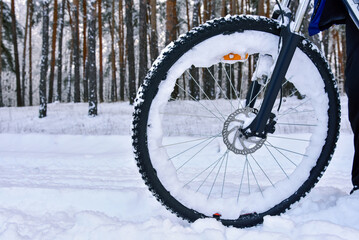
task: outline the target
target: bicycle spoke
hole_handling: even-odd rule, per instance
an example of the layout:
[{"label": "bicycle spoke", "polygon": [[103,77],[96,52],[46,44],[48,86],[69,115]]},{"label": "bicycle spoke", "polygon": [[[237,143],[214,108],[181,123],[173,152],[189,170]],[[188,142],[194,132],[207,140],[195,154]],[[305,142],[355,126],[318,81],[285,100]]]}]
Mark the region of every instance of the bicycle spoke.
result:
[{"label": "bicycle spoke", "polygon": [[221,197],[223,197],[223,193],[224,189],[225,179],[227,171],[228,158],[229,154],[230,153],[227,153],[226,158],[225,169],[223,177],[222,189],[221,193]]},{"label": "bicycle spoke", "polygon": [[[224,156],[221,161],[221,163],[219,167],[216,175],[212,185],[209,193],[207,197],[208,200],[211,194],[216,181],[218,176],[223,164],[225,157],[225,156]],[[228,153],[228,150],[227,152],[226,156]]]},{"label": "bicycle spoke", "polygon": [[[286,80],[281,86],[282,89],[280,90],[282,90],[285,85],[290,81]],[[280,103],[279,102],[275,104],[274,105],[272,109],[276,109],[279,105]]]},{"label": "bicycle spoke", "polygon": [[[297,167],[297,164],[296,164],[283,153],[280,151],[278,150],[280,149],[275,148],[268,140],[267,143],[270,144],[268,145],[272,147],[277,151],[290,162],[296,167]],[[266,145],[265,143],[264,145]]]},{"label": "bicycle spoke", "polygon": [[227,94],[225,93],[223,89],[220,85],[217,80],[213,75],[211,71],[210,71],[208,67],[207,70],[209,72],[213,79],[216,83],[217,85],[220,89],[224,97],[228,100],[229,100],[231,106],[234,110],[234,107],[232,103],[232,100],[228,98]]},{"label": "bicycle spoke", "polygon": [[[251,170],[253,176],[260,191],[263,197],[263,194],[262,189],[261,189],[256,177],[253,170],[251,165],[249,161],[248,160],[248,164]],[[252,157],[253,159],[253,156]],[[249,179],[249,176],[248,177]]]},{"label": "bicycle spoke", "polygon": [[190,161],[198,154],[206,147],[216,138],[214,138],[211,140],[204,146],[198,151],[189,159],[178,168],[175,170],[177,171],[179,170]]},{"label": "bicycle spoke", "polygon": [[181,86],[176,83],[177,86],[183,90],[186,91],[188,96],[190,96],[190,98],[191,98],[196,102],[197,102],[208,111],[216,118],[222,122],[224,121],[220,118],[209,109],[205,106],[198,100],[195,98],[188,92],[181,87],[183,86]]},{"label": "bicycle spoke", "polygon": [[[248,105],[251,103],[252,103],[253,99],[252,96],[253,98],[254,91],[254,87],[251,87],[251,92],[249,100],[250,99],[251,99],[250,103]],[[255,83],[253,82],[250,84],[248,84],[248,87],[250,87],[252,83],[253,84]]]},{"label": "bicycle spoke", "polygon": [[278,122],[275,124],[282,125],[297,126],[302,126],[311,127],[315,127],[319,125],[311,124],[307,124],[293,123],[285,123]]},{"label": "bicycle spoke", "polygon": [[[235,89],[231,80],[231,70],[232,64],[230,64],[230,77],[228,74],[227,69],[226,71],[224,64],[223,67],[225,72],[228,80],[232,89],[235,94],[237,99],[239,99],[239,97],[236,90]],[[243,106],[242,107],[243,109]]]},{"label": "bicycle spoke", "polygon": [[209,118],[215,118],[217,117],[210,116],[194,115],[189,114],[175,113],[164,112],[160,112],[160,114],[168,115],[179,116],[183,116],[194,117]]},{"label": "bicycle spoke", "polygon": [[274,188],[274,185],[266,173],[263,169],[259,164],[252,154],[249,155],[253,158],[253,159],[257,165],[260,169],[271,184]]},{"label": "bicycle spoke", "polygon": [[304,102],[303,102],[292,108],[288,108],[287,110],[280,114],[278,114],[278,119],[283,116],[292,113],[289,111],[293,111],[295,110],[309,101],[311,98],[306,99]]},{"label": "bicycle spoke", "polygon": [[286,176],[289,180],[289,178],[287,174],[281,165],[278,161],[276,157],[274,155],[270,150],[268,147],[268,146],[265,145],[266,148],[275,161]]},{"label": "bicycle spoke", "polygon": [[247,177],[248,189],[250,195],[250,185],[249,170],[249,161],[247,156],[246,154],[246,158],[247,170]]},{"label": "bicycle spoke", "polygon": [[202,182],[198,188],[197,188],[196,192],[200,191],[199,190],[203,185],[214,170],[218,164],[224,157],[224,155],[222,155],[220,159],[219,159],[215,165],[206,177]]},{"label": "bicycle spoke", "polygon": [[267,135],[267,137],[277,138],[289,140],[298,141],[310,142],[311,141],[306,139],[294,138],[284,137],[272,135]]},{"label": "bicycle spoke", "polygon": [[[240,83],[236,84],[239,85],[240,85],[240,89],[238,90],[239,92],[239,99],[238,108],[241,107],[243,108],[243,104],[241,102],[242,96],[242,92],[244,92],[240,90],[242,90],[243,79],[245,78],[241,77],[240,78]],[[241,68],[241,62],[239,65],[239,68]]]},{"label": "bicycle spoke", "polygon": [[200,85],[194,78],[188,70],[187,72],[195,83],[199,88],[204,95],[206,96],[207,100],[209,100],[217,111],[221,116],[224,120],[226,120],[225,118],[213,102],[215,101],[211,101],[211,100]]},{"label": "bicycle spoke", "polygon": [[215,135],[205,139],[205,140],[185,150],[179,153],[174,156],[171,157],[167,160],[170,160],[190,150],[203,143],[211,139],[213,139],[210,141],[212,141],[217,137],[221,135],[221,133],[220,133],[216,135]]},{"label": "bicycle spoke", "polygon": [[255,98],[252,98],[250,102],[246,105],[246,107],[250,105],[260,94],[264,92],[268,85],[270,81],[267,81],[266,83],[262,88],[254,97]]},{"label": "bicycle spoke", "polygon": [[211,136],[197,139],[191,140],[180,142],[169,144],[163,145],[158,148],[161,148],[167,147],[174,146],[187,143],[199,141],[213,137],[219,136],[217,135],[213,135],[215,136]]},{"label": "bicycle spoke", "polygon": [[[270,146],[279,150],[287,151],[288,152],[299,155],[303,156],[307,156],[307,155],[300,153],[290,150],[275,146],[271,144],[268,146]],[[268,140],[267,142],[269,143]]]},{"label": "bicycle spoke", "polygon": [[[240,193],[241,191],[242,186],[245,173],[246,166],[248,169],[247,163],[248,165],[248,158],[246,154],[246,160],[243,165],[243,168],[241,180],[238,193],[237,197],[237,201],[238,203]],[[249,179],[248,177],[248,181],[249,183]],[[250,190],[249,191],[250,193]]]},{"label": "bicycle spoke", "polygon": [[293,110],[292,112],[288,112],[284,114],[284,113],[277,115],[281,117],[282,117],[289,114],[296,114],[311,113],[315,113],[315,111],[313,110],[309,110],[297,111],[293,109]]},{"label": "bicycle spoke", "polygon": [[221,156],[221,157],[216,160],[206,168],[198,174],[184,185],[182,186],[184,187],[188,185],[201,175],[205,172],[211,167],[215,164],[219,162],[223,157],[226,153],[225,154]]}]

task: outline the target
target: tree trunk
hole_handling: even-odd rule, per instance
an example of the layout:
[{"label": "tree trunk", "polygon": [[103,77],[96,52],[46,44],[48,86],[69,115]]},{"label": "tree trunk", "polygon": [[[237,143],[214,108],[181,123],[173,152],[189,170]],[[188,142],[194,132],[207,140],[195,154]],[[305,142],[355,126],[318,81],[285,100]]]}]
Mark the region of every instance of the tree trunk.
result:
[{"label": "tree trunk", "polygon": [[142,83],[146,75],[147,71],[147,66],[148,62],[147,55],[147,24],[146,20],[147,4],[147,0],[139,0],[139,30],[139,59],[138,82],[138,86]]},{"label": "tree trunk", "polygon": [[119,66],[120,80],[120,84],[119,95],[120,101],[124,101],[125,90],[125,86],[126,76],[125,78],[126,70],[125,55],[124,36],[124,28],[123,9],[123,0],[119,0],[119,39],[118,43],[119,53]]},{"label": "tree trunk", "polygon": [[258,0],[258,2],[257,11],[258,15],[263,16],[265,15],[264,6],[265,0]]},{"label": "tree trunk", "polygon": [[216,18],[216,0],[211,0],[210,2],[211,10],[210,15],[210,19],[212,19]]},{"label": "tree trunk", "polygon": [[[173,41],[175,41],[177,37],[177,23],[176,4],[176,0],[167,0],[166,3],[166,45]],[[171,98],[173,99],[177,99],[178,97],[179,92],[178,83],[178,79],[172,93],[171,94]]]},{"label": "tree trunk", "polygon": [[12,38],[14,50],[15,64],[16,84],[17,107],[18,106],[23,106],[23,102],[21,96],[21,83],[20,74],[19,59],[17,41],[16,24],[15,5],[15,0],[11,0],[11,8],[12,28],[12,34],[13,40]]},{"label": "tree trunk", "polygon": [[127,55],[128,70],[129,92],[129,98],[131,106],[134,102],[136,95],[136,84],[135,67],[134,46],[133,22],[132,16],[133,10],[132,8],[133,4],[133,0],[125,0],[126,8],[126,29]]},{"label": "tree trunk", "polygon": [[150,0],[151,6],[151,36],[150,49],[151,63],[153,63],[158,56],[159,51],[158,50],[158,44],[157,25],[157,20],[156,15],[157,17],[156,4],[156,0]]},{"label": "tree trunk", "polygon": [[266,17],[269,18],[270,16],[270,0],[266,0]]},{"label": "tree trunk", "polygon": [[59,18],[60,28],[60,30],[58,42],[58,60],[57,65],[58,69],[57,82],[57,95],[56,100],[60,102],[61,102],[62,98],[62,53],[63,35],[64,23],[65,5],[65,1],[67,0],[62,0],[61,10]]},{"label": "tree trunk", "polygon": [[74,75],[75,73],[74,86],[74,102],[80,102],[80,55],[79,44],[80,46],[79,37],[79,0],[73,0],[75,6],[73,11],[74,17],[74,35],[73,33],[74,43],[73,47],[74,53],[74,60],[75,70]]},{"label": "tree trunk", "polygon": [[[68,69],[68,73],[67,80],[68,78],[67,85],[67,102],[71,102],[71,90],[72,92],[71,88],[72,74],[73,58],[73,47],[70,48],[70,54],[68,63],[69,65]],[[71,46],[73,45],[73,40],[71,40]]]},{"label": "tree trunk", "polygon": [[112,75],[111,94],[111,100],[112,102],[116,102],[117,100],[117,91],[116,72],[116,63],[115,58],[116,60],[115,46],[114,48],[115,42],[114,38],[115,24],[115,17],[114,13],[115,7],[115,1],[112,1],[112,10],[110,26],[111,42],[111,65]]},{"label": "tree trunk", "polygon": [[[214,75],[214,68],[213,66],[208,68],[203,68],[202,77],[203,75],[203,89],[206,96],[206,98],[211,99],[211,100],[215,99],[215,82],[212,76]],[[203,0],[204,9],[203,14],[203,18],[204,22],[208,21],[210,17],[209,12],[210,14],[210,2],[206,0],[204,2]]]},{"label": "tree trunk", "polygon": [[[190,70],[189,85],[189,94],[190,98],[194,98],[195,100],[199,100],[200,98],[200,94],[199,87],[195,81],[194,82],[194,78],[197,82],[199,79],[199,71],[193,65]],[[198,14],[200,6],[200,0],[195,0],[193,7],[193,13],[192,24],[192,28],[196,27],[199,25],[198,16],[199,18]]]},{"label": "tree trunk", "polygon": [[[98,22],[99,40],[99,101],[102,102],[104,101],[103,90],[103,84],[104,86],[103,77],[103,53],[102,34],[102,0],[99,0],[98,3]],[[121,1],[123,0],[119,0]]]},{"label": "tree trunk", "polygon": [[30,0],[30,6],[29,11],[30,9],[29,17],[30,21],[29,30],[29,105],[32,106],[33,104],[33,97],[32,76],[32,36],[33,18],[33,4],[32,0]]},{"label": "tree trunk", "polygon": [[49,5],[48,1],[44,0],[42,3],[43,18],[42,33],[42,48],[41,65],[40,80],[39,93],[40,99],[39,118],[42,118],[47,116],[47,111],[46,90],[46,79],[48,67],[48,56],[49,46],[48,42],[49,34]]},{"label": "tree trunk", "polygon": [[251,1],[246,1],[246,5],[245,3],[246,7],[246,14],[251,14]]},{"label": "tree trunk", "polygon": [[177,26],[176,25],[176,0],[167,0],[166,3],[166,45],[175,40],[176,40],[177,37],[176,36],[177,31],[176,30]]},{"label": "tree trunk", "polygon": [[[3,4],[2,0],[0,0],[0,58],[1,58],[2,54],[2,47],[1,45],[2,41],[2,33],[3,17]],[[1,59],[0,60],[0,107],[2,107],[4,106],[3,102],[2,89],[2,63]]]},{"label": "tree trunk", "polygon": [[96,72],[97,74],[96,65],[96,0],[91,0],[91,7],[90,11],[91,11],[89,22],[88,35],[89,39],[88,44],[89,49],[88,56],[89,90],[89,113],[88,111],[89,116],[96,116],[97,114],[97,81]]},{"label": "tree trunk", "polygon": [[86,1],[88,0],[83,0],[83,90],[84,92],[83,97],[83,101],[86,102],[88,101],[88,97],[89,91],[88,83],[87,66],[86,61],[87,63],[87,47],[88,49],[87,42],[87,38],[86,34],[87,28],[87,5]]},{"label": "tree trunk", "polygon": [[53,17],[52,36],[52,46],[51,55],[50,70],[49,83],[49,87],[48,102],[51,103],[52,103],[53,99],[53,93],[54,77],[55,65],[56,59],[55,60],[56,49],[57,27],[58,9],[58,5],[57,0],[54,0],[54,12]]},{"label": "tree trunk", "polygon": [[325,57],[328,58],[329,56],[329,31],[331,30],[326,30],[322,32],[322,41],[324,52]]},{"label": "tree trunk", "polygon": [[235,0],[229,0],[230,2],[230,14],[233,15],[237,14],[237,1]]},{"label": "tree trunk", "polygon": [[188,0],[185,0],[186,6],[186,12],[187,26],[187,31],[190,31],[191,27],[190,26],[190,21],[189,8],[189,4]]},{"label": "tree trunk", "polygon": [[203,0],[203,22],[206,22],[209,18],[209,4],[208,0]]},{"label": "tree trunk", "polygon": [[70,52],[68,64],[69,64],[68,71],[67,80],[68,78],[67,85],[67,102],[71,102],[72,82],[71,84],[72,78],[72,69],[74,58],[74,45],[75,33],[75,29],[74,24],[72,18],[72,14],[70,4],[68,0],[67,1],[67,9],[69,17],[70,26],[71,30],[71,35],[70,48]]},{"label": "tree trunk", "polygon": [[221,12],[221,16],[224,17],[226,16],[228,12],[227,9],[227,5],[226,0],[222,0]]},{"label": "tree trunk", "polygon": [[21,93],[22,103],[24,107],[25,105],[25,82],[26,70],[25,72],[26,66],[26,52],[27,38],[28,30],[29,12],[30,0],[27,0],[26,18],[25,25],[25,32],[23,49],[22,64],[22,89]]}]

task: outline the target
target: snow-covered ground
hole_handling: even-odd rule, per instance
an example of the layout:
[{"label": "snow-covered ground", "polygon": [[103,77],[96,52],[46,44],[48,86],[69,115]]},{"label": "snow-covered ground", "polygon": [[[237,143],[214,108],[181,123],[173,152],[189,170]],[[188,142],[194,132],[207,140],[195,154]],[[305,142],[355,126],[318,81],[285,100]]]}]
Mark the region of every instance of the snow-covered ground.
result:
[{"label": "snow-covered ground", "polygon": [[307,197],[281,216],[267,217],[262,225],[247,229],[240,229],[224,227],[218,221],[207,219],[199,220],[191,224],[178,218],[160,205],[147,189],[138,172],[132,153],[130,130],[132,108],[128,103],[100,104],[99,117],[91,118],[86,116],[86,104],[49,104],[48,118],[37,119],[38,107],[0,108],[0,239],[163,239],[321,239],[357,239],[359,234],[359,192],[352,195],[347,195],[351,188],[350,175],[353,154],[352,139],[346,114],[346,98],[343,99],[342,131],[334,157],[322,179]]}]

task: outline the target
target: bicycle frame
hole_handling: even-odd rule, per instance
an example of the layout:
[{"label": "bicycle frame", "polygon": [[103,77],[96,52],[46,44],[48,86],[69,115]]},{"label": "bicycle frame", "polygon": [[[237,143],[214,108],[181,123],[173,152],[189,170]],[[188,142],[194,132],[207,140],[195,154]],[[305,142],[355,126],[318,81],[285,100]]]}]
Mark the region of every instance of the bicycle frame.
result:
[{"label": "bicycle frame", "polygon": [[[242,130],[242,132],[246,137],[255,136],[265,138],[267,133],[267,127],[270,123],[269,119],[273,120],[273,115],[271,111],[282,85],[282,80],[284,79],[292,59],[300,37],[298,34],[304,18],[307,9],[310,3],[310,0],[302,0],[299,6],[296,15],[295,19],[291,24],[290,17],[285,16],[283,10],[279,16],[288,18],[285,26],[281,31],[281,36],[282,42],[278,57],[276,61],[274,69],[270,77],[270,81],[268,84],[267,90],[264,96],[263,103],[256,117],[248,127]],[[347,0],[342,0],[347,7],[349,13],[356,25],[359,26],[359,11],[356,9],[357,5],[352,3]],[[281,9],[288,9],[291,0],[283,0],[280,5]]]}]

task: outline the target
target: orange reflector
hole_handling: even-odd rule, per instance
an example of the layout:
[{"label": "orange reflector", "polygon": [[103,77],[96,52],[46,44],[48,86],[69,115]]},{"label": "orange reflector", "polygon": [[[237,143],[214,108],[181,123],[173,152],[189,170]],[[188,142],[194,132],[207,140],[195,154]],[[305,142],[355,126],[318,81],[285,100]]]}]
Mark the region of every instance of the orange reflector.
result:
[{"label": "orange reflector", "polygon": [[224,60],[227,60],[232,61],[230,60],[236,61],[247,60],[249,55],[248,54],[247,52],[243,58],[241,55],[233,53],[230,53],[224,56],[223,57]]},{"label": "orange reflector", "polygon": [[213,214],[213,217],[217,219],[218,219],[222,216],[220,215],[222,214],[217,213]]}]

